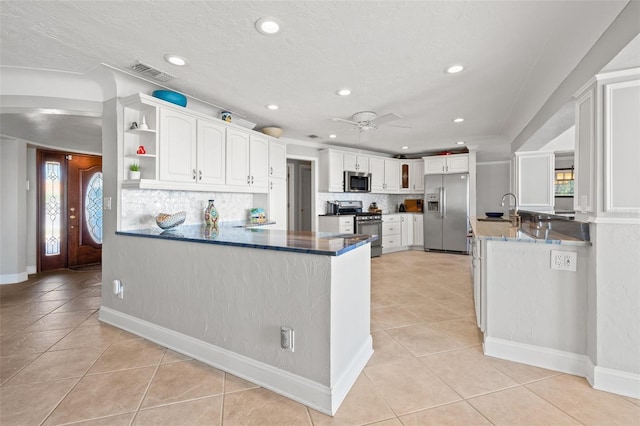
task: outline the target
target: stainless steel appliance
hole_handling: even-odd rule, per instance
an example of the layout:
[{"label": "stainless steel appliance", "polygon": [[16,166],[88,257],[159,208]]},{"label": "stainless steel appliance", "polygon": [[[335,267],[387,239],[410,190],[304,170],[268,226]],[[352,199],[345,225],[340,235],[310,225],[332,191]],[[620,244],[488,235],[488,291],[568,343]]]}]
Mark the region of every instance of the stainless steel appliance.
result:
[{"label": "stainless steel appliance", "polygon": [[468,216],[469,193],[468,186],[468,174],[445,174],[441,175],[425,175],[425,193],[423,213],[424,221],[424,244],[425,250],[438,250],[463,252],[468,253],[468,229],[469,225]]},{"label": "stainless steel appliance", "polygon": [[362,201],[354,200],[336,200],[328,202],[328,209],[335,213],[331,214],[342,215],[353,215],[355,218],[355,234],[378,235],[378,239],[371,243],[371,257],[377,257],[382,255],[382,217],[380,213],[367,212],[363,211],[363,205]]},{"label": "stainless steel appliance", "polygon": [[349,171],[344,171],[344,192],[371,192],[371,173],[365,173]]},{"label": "stainless steel appliance", "polygon": [[378,213],[363,212],[361,213],[357,213],[355,217],[355,233],[357,234],[378,235],[378,239],[371,243],[371,257],[376,257],[381,256],[382,252],[382,215]]}]

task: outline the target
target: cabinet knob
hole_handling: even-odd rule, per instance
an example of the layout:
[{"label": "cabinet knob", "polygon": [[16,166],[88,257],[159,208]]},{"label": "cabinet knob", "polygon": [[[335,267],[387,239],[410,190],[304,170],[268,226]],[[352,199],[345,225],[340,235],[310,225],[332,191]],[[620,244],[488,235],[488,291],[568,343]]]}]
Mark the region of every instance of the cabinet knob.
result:
[{"label": "cabinet knob", "polygon": [[196,179],[196,171],[194,168],[192,171],[192,177],[195,181]]}]

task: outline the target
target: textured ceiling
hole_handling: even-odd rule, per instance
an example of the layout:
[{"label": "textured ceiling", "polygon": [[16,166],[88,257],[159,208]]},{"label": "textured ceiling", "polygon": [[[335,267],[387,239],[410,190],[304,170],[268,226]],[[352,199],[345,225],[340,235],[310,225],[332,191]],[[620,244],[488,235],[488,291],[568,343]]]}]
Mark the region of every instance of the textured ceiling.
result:
[{"label": "textured ceiling", "polygon": [[[84,73],[101,62],[122,70],[140,60],[178,77],[166,84],[173,89],[245,115],[247,119],[262,126],[277,125],[284,129],[284,137],[307,141],[310,134],[321,136],[314,141],[329,142],[327,134],[338,133],[338,138],[330,142],[385,152],[409,154],[456,147],[455,141],[462,140],[481,151],[502,150],[518,134],[626,5],[627,1],[280,1],[127,1],[1,2],[1,65],[69,71]],[[405,118],[391,123],[411,129],[386,126],[362,134],[359,142],[357,131],[342,130],[349,126],[331,121],[332,117],[350,118],[353,112],[371,110],[383,115],[394,111]],[[276,16],[282,23],[282,33],[266,38],[254,29],[255,20],[263,16]],[[176,53],[189,59],[189,65],[181,69],[163,61],[165,53]],[[457,76],[443,73],[445,66],[462,62],[468,68]],[[333,92],[347,86],[353,95],[340,98]],[[269,103],[279,104],[280,110],[268,111],[264,106]],[[455,125],[451,119],[462,116],[466,122]]]}]

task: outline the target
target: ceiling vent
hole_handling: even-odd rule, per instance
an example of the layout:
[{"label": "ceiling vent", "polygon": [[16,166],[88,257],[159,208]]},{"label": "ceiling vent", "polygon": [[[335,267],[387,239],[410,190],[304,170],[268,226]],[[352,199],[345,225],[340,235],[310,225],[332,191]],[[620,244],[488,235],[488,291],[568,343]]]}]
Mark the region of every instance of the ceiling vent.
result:
[{"label": "ceiling vent", "polygon": [[319,138],[319,136],[314,134],[310,134],[312,135],[307,135],[308,138],[313,139]]},{"label": "ceiling vent", "polygon": [[154,79],[161,82],[167,82],[177,77],[154,68],[148,65],[141,62],[138,62],[130,68],[134,71],[140,74]]}]

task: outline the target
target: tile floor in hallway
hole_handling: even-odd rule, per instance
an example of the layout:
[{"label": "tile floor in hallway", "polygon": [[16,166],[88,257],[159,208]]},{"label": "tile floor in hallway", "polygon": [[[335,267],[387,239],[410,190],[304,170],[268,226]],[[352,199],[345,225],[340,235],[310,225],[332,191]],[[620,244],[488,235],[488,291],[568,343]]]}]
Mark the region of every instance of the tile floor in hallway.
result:
[{"label": "tile floor in hallway", "polygon": [[93,425],[327,425],[437,425],[454,424],[549,425],[572,424],[603,425],[640,425],[640,401],[594,390],[582,378],[483,356],[480,335],[475,325],[469,256],[404,251],[372,260],[371,325],[375,353],[334,418],[233,376],[98,321],[97,310],[100,305],[100,272],[61,272],[33,275],[23,284],[0,286],[0,425],[76,424]]}]

